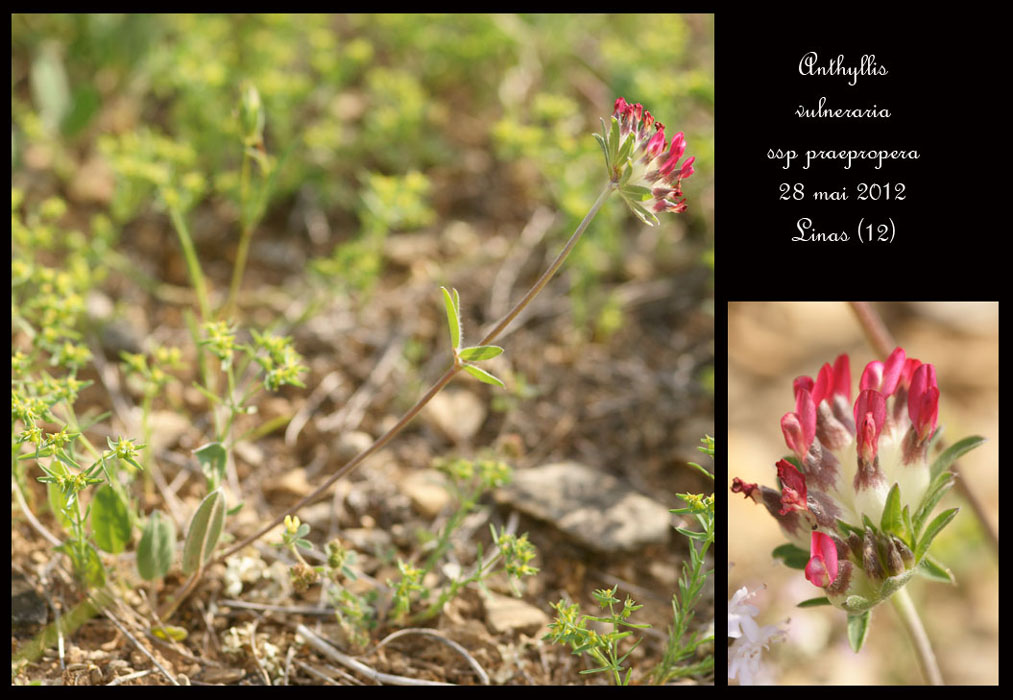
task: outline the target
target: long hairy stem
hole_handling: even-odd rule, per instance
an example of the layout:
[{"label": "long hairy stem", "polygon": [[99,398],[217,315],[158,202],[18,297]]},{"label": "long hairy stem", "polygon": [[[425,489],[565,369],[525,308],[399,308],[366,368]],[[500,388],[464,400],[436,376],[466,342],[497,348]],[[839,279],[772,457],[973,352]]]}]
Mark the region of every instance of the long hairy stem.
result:
[{"label": "long hairy stem", "polygon": [[891,601],[911,639],[921,670],[927,682],[932,685],[943,685],[943,679],[929,640],[913,602],[906,588],[901,588],[891,597]]},{"label": "long hairy stem", "polygon": [[[243,539],[216,557],[216,561],[222,561],[262,536],[283,521],[285,514],[295,514],[300,509],[320,499],[330,486],[359,466],[366,459],[384,446],[407,426],[436,395],[448,384],[463,366],[456,363],[449,367],[427,392],[403,415],[399,421],[367,448],[339,469],[315,490],[290,508],[281,513],[255,533]],[[615,188],[613,183],[609,182],[556,258],[528,291],[478,344],[483,345],[490,343],[526,308],[559,269],[597,213]]]},{"label": "long hairy stem", "polygon": [[179,238],[190,278],[195,291],[200,309],[202,320],[210,320],[211,313],[206,284],[198,259],[195,248],[183,215],[178,207],[169,207],[170,217]]}]

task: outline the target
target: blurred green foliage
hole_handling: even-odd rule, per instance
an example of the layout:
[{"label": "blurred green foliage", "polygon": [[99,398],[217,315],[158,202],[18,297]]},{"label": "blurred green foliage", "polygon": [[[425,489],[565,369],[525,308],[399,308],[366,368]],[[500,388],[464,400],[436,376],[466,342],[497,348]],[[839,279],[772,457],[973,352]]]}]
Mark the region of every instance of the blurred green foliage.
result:
[{"label": "blurred green foliage", "polygon": [[[411,231],[447,218],[511,218],[522,224],[539,203],[561,212],[553,236],[567,235],[588,209],[604,182],[605,172],[591,134],[610,113],[616,96],[643,103],[666,127],[667,134],[685,130],[697,173],[687,185],[689,212],[662,226],[685,226],[699,241],[709,241],[713,153],[713,17],[708,15],[256,15],[18,15],[12,15],[12,165],[14,182],[33,197],[30,174],[44,167],[66,186],[86,155],[101,153],[116,174],[116,189],[109,206],[111,218],[121,226],[167,193],[194,205],[234,199],[243,156],[243,129],[238,108],[244,85],[255,85],[264,104],[266,152],[281,164],[267,213],[288,214],[297,202],[310,202],[336,223],[326,248],[337,247],[319,263],[331,275],[352,269],[346,286],[362,288],[383,268],[377,243],[388,230]],[[575,257],[572,278],[581,300],[606,317],[595,321],[601,333],[614,332],[613,305],[606,290],[595,296],[599,279],[619,274],[625,235],[635,224],[623,206],[606,207]],[[665,236],[658,236],[658,255],[666,258]],[[406,190],[391,194],[390,183],[404,185]]]}]

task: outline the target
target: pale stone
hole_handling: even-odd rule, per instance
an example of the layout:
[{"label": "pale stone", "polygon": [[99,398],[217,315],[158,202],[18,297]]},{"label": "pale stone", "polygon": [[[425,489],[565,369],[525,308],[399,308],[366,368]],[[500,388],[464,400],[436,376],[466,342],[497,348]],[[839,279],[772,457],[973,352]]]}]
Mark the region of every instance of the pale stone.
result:
[{"label": "pale stone", "polygon": [[540,609],[527,603],[521,599],[490,593],[483,598],[487,624],[491,631],[496,634],[517,631],[533,633],[548,625],[549,621],[548,615]]},{"label": "pale stone", "polygon": [[617,478],[573,461],[566,461],[516,472],[512,483],[498,490],[496,496],[499,501],[504,502],[533,517],[549,522],[589,549],[604,553],[636,550],[650,544],[665,544],[671,533],[671,516],[667,507],[637,492]]}]

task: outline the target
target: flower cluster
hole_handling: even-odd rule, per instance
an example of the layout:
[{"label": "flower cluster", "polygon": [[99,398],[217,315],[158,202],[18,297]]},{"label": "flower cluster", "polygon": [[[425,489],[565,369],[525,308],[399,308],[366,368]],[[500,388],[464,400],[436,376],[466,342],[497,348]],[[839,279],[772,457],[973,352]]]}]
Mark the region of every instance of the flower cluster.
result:
[{"label": "flower cluster", "polygon": [[[790,564],[804,569],[807,580],[825,590],[830,603],[854,614],[870,609],[904,585],[925,557],[931,540],[949,521],[957,510],[947,511],[926,526],[928,516],[954,479],[940,460],[929,466],[929,446],[937,432],[939,391],[934,366],[906,356],[904,349],[896,348],[885,362],[871,361],[860,375],[858,396],[853,403],[849,356],[841,354],[833,365],[825,364],[815,380],[805,375],[794,381],[795,410],[787,412],[780,421],[786,445],[794,453],[776,463],[780,491],[735,479],[731,490],[766,506],[795,547],[775,549]],[[945,580],[949,571],[930,560],[924,566]]]},{"label": "flower cluster", "polygon": [[693,174],[695,157],[688,158],[679,167],[679,162],[685,152],[686,144],[683,132],[679,132],[667,144],[663,124],[659,122],[640,104],[629,104],[622,96],[616,100],[610,128],[603,120],[603,133],[595,135],[603,149],[610,178],[629,207],[645,224],[658,225],[657,213],[669,211],[679,213],[687,210],[681,187],[682,181]]}]

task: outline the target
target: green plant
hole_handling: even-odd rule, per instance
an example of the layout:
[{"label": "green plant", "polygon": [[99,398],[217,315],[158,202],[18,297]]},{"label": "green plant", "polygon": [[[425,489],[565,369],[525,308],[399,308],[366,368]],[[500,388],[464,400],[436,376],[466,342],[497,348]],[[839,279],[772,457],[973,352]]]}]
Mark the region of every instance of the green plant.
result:
[{"label": "green plant", "polygon": [[[672,597],[673,621],[662,660],[652,672],[652,680],[656,683],[663,683],[681,677],[712,672],[714,663],[713,644],[713,630],[708,636],[690,628],[695,615],[695,609],[702,596],[706,582],[713,570],[705,570],[706,555],[715,538],[714,525],[714,494],[705,497],[701,494],[686,493],[677,495],[687,504],[686,508],[672,510],[673,513],[692,515],[701,529],[695,530],[676,528],[678,532],[689,539],[690,561],[684,562],[679,582],[679,592]],[[705,444],[697,449],[713,458],[714,452],[714,438],[707,436],[700,441]],[[694,663],[683,663],[688,659],[697,655],[697,649],[708,644],[711,650],[702,659]],[[696,463],[689,464],[712,481],[714,475]]]},{"label": "green plant", "polygon": [[[634,623],[627,621],[633,612],[643,607],[627,596],[619,612],[614,609],[620,602],[615,596],[617,585],[610,589],[594,590],[593,597],[602,610],[608,609],[608,616],[581,615],[578,603],[567,604],[562,600],[552,606],[557,612],[554,622],[549,625],[550,632],[542,639],[570,645],[573,655],[589,655],[594,663],[601,664],[593,668],[582,670],[580,674],[609,673],[613,685],[629,685],[632,669],[624,666],[626,660],[641,640],[637,640],[620,657],[620,642],[634,633],[624,628],[645,629],[651,625]],[[612,632],[599,632],[586,626],[589,621],[612,626]]]},{"label": "green plant", "polygon": [[[707,579],[714,571],[704,569],[707,553],[714,540],[714,496],[686,493],[678,496],[687,503],[687,508],[673,509],[672,513],[693,515],[702,529],[698,531],[681,528],[675,529],[690,540],[690,561],[684,563],[679,582],[679,591],[672,596],[673,619],[663,657],[650,674],[652,683],[661,684],[681,677],[703,675],[714,670],[713,633],[705,634],[691,628],[696,608],[702,596]],[[610,672],[613,685],[629,685],[633,669],[622,665],[640,642],[639,638],[621,655],[619,642],[634,633],[621,628],[644,629],[651,625],[628,622],[631,614],[642,607],[628,597],[618,613],[614,608],[620,601],[615,597],[616,587],[594,591],[593,597],[603,610],[608,607],[609,615],[604,617],[581,614],[579,604],[561,601],[551,605],[557,614],[545,639],[553,642],[568,644],[575,655],[587,655],[600,666],[580,671],[584,673]],[[698,450],[712,457],[714,453],[714,439],[707,435]],[[588,621],[612,625],[612,633],[603,633],[588,627]],[[698,648],[711,648],[700,660],[685,664],[687,659],[698,656]],[[689,464],[712,480],[713,475],[698,464]]]},{"label": "green plant", "polygon": [[[518,583],[523,577],[535,575],[539,570],[530,563],[538,555],[526,535],[517,536],[490,526],[492,552],[486,555],[479,543],[472,571],[448,575],[436,591],[423,585],[423,578],[440,567],[453,545],[453,538],[468,514],[474,512],[482,495],[509,482],[510,468],[500,460],[456,458],[438,461],[437,467],[449,478],[446,487],[456,502],[456,508],[429,546],[429,554],[421,565],[397,558],[398,577],[385,581],[391,593],[390,619],[418,624],[439,615],[447,604],[471,583],[482,586],[488,578],[499,572],[505,573],[516,595],[520,595]],[[379,592],[375,589],[365,594],[352,592],[347,585],[358,578],[355,571],[356,553],[335,539],[326,544],[326,564],[312,567],[298,550],[313,550],[313,545],[307,538],[311,526],[299,521],[298,517],[286,516],[280,545],[288,549],[298,561],[289,570],[295,589],[301,593],[320,581],[324,586],[327,597],[335,608],[337,618],[349,640],[359,647],[364,646],[377,622],[376,600]]]}]

